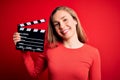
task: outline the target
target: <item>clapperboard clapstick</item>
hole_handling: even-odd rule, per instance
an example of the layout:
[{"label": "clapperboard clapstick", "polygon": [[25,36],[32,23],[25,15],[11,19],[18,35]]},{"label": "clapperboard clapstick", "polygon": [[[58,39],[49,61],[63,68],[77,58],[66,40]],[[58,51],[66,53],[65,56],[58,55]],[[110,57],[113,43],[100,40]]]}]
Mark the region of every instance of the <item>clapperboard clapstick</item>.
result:
[{"label": "clapperboard clapstick", "polygon": [[21,41],[17,42],[16,47],[18,50],[29,51],[39,52],[43,52],[44,50],[44,44],[45,34],[45,30],[43,29],[27,28],[24,27],[27,26],[31,26],[29,25],[39,24],[45,22],[45,19],[39,19],[41,20],[37,20],[29,22],[23,23],[18,25],[18,32],[19,32],[21,37]]}]

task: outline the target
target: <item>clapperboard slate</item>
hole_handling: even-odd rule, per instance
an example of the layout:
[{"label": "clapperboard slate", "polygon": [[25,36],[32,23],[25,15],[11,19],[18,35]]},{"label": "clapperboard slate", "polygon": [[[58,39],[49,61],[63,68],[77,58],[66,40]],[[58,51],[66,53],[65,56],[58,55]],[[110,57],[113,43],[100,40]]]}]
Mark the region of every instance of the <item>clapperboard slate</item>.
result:
[{"label": "clapperboard slate", "polygon": [[27,28],[24,27],[27,26],[31,26],[29,25],[39,24],[45,22],[45,19],[39,19],[41,20],[37,20],[33,21],[20,24],[18,24],[18,32],[19,32],[21,37],[21,41],[17,42],[16,47],[18,50],[28,51],[39,52],[43,52],[44,50],[44,44],[45,34],[45,30],[43,29]]}]

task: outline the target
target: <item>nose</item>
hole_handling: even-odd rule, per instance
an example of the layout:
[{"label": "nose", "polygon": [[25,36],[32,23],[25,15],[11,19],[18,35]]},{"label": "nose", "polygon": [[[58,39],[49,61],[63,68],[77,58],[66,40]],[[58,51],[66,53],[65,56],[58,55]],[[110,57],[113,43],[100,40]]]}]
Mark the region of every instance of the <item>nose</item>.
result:
[{"label": "nose", "polygon": [[63,29],[65,27],[65,23],[64,22],[60,22],[60,27],[58,28]]}]

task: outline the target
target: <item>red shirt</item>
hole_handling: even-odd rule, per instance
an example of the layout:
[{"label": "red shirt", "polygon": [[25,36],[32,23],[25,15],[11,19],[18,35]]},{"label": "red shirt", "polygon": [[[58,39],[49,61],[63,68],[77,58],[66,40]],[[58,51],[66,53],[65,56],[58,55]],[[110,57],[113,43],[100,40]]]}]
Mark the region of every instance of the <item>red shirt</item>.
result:
[{"label": "red shirt", "polygon": [[[49,75],[49,80],[101,80],[101,76],[100,63],[100,57],[99,53],[97,49],[89,45],[85,44],[80,48],[74,49],[65,48],[61,43],[58,47],[49,49],[47,51],[46,58],[48,65],[47,64]],[[27,67],[29,68],[30,65],[33,66],[34,69],[28,69],[30,73],[33,74],[31,73],[36,73],[36,74],[43,70],[46,66],[44,65],[45,61],[45,59],[40,57],[42,59],[39,59],[39,60],[35,67],[34,68],[33,64],[31,64]],[[26,60],[26,66],[30,61],[31,60]]]}]

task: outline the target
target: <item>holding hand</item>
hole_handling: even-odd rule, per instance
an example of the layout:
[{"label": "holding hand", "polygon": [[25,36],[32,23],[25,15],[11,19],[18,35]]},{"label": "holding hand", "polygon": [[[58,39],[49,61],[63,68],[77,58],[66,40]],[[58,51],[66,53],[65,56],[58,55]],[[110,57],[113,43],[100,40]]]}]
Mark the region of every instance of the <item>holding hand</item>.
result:
[{"label": "holding hand", "polygon": [[13,34],[13,39],[16,46],[16,43],[20,41],[21,39],[20,33],[16,32]]}]

